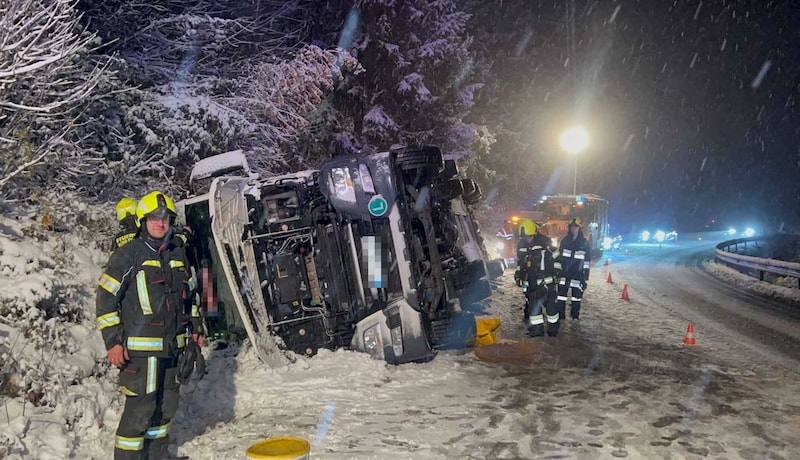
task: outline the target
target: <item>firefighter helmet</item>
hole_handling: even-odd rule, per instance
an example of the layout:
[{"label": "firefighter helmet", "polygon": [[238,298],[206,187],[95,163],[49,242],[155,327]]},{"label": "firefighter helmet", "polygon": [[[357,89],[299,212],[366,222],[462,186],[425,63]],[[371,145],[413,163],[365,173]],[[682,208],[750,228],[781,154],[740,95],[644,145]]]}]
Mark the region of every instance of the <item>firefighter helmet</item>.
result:
[{"label": "firefighter helmet", "polygon": [[525,219],[520,223],[519,232],[519,236],[531,236],[535,235],[538,231],[538,226],[533,220],[529,219]]},{"label": "firefighter helmet", "polygon": [[569,221],[568,227],[575,225],[575,226],[579,227],[583,226],[581,224],[581,220],[578,218],[574,218]]},{"label": "firefighter helmet", "polygon": [[129,216],[136,216],[137,206],[137,202],[132,198],[128,197],[124,197],[118,201],[116,205],[116,217],[118,221],[122,221]]},{"label": "firefighter helmet", "polygon": [[138,203],[136,212],[137,220],[139,224],[148,217],[163,217],[168,216],[174,219],[177,215],[176,207],[173,200],[166,195],[159,191],[153,191],[142,197]]}]

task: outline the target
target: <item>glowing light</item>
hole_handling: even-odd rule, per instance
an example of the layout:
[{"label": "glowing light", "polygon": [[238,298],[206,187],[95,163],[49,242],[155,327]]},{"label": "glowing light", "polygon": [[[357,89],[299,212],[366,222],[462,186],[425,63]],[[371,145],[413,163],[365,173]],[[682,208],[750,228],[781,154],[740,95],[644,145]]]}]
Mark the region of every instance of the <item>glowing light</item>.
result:
[{"label": "glowing light", "polygon": [[641,234],[641,239],[644,243],[645,242],[649,241],[651,234],[650,236],[650,232],[645,230]]},{"label": "glowing light", "polygon": [[576,154],[583,150],[587,147],[589,140],[588,132],[583,127],[573,127],[563,132],[560,139],[560,144],[563,149],[569,153]]}]

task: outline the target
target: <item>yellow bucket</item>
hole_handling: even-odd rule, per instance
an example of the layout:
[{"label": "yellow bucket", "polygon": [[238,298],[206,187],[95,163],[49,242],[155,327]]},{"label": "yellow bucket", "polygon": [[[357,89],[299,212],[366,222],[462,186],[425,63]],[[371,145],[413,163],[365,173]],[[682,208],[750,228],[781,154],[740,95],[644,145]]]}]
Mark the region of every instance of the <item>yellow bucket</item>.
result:
[{"label": "yellow bucket", "polygon": [[495,344],[500,339],[501,325],[501,319],[494,317],[486,317],[480,318],[476,317],[476,335],[475,346],[485,346]]},{"label": "yellow bucket", "polygon": [[305,440],[301,438],[289,437],[279,437],[275,438],[266,439],[250,446],[245,453],[248,460],[309,460],[310,444]]}]

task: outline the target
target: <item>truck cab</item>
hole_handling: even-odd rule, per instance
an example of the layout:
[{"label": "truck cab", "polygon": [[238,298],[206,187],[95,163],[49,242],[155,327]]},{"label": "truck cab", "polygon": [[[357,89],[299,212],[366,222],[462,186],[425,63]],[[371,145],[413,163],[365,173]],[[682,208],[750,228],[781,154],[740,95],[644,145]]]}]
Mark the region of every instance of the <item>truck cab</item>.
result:
[{"label": "truck cab", "polygon": [[464,180],[450,177],[438,147],[401,149],[364,156],[343,156],[329,160],[319,169],[263,179],[242,177],[216,177],[209,186],[207,218],[188,224],[210,228],[211,252],[218,254],[212,270],[219,285],[226,285],[231,298],[222,308],[237,312],[234,324],[239,324],[262,355],[269,353],[266,335],[278,336],[286,348],[301,354],[312,355],[320,348],[350,347],[395,364],[430,359],[437,349],[465,346],[474,336],[475,322],[470,309],[490,295],[484,249],[465,198],[476,198],[465,194]]}]

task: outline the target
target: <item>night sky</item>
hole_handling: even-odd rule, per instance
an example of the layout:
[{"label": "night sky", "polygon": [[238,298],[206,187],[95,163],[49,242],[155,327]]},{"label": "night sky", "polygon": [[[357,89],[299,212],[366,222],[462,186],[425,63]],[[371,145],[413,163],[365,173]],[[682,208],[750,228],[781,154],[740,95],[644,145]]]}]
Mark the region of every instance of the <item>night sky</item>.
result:
[{"label": "night sky", "polygon": [[508,91],[521,135],[538,170],[532,193],[572,193],[572,159],[558,148],[558,133],[574,121],[582,122],[592,134],[591,145],[579,158],[578,193],[598,193],[611,199],[616,233],[654,225],[685,230],[700,228],[714,216],[721,225],[761,225],[798,224],[800,195],[800,120],[796,106],[800,84],[800,2],[721,1],[645,1],[591,2],[570,0],[545,2],[496,2],[498,10],[478,9],[473,18],[505,40],[506,56],[495,63],[495,85]]}]

